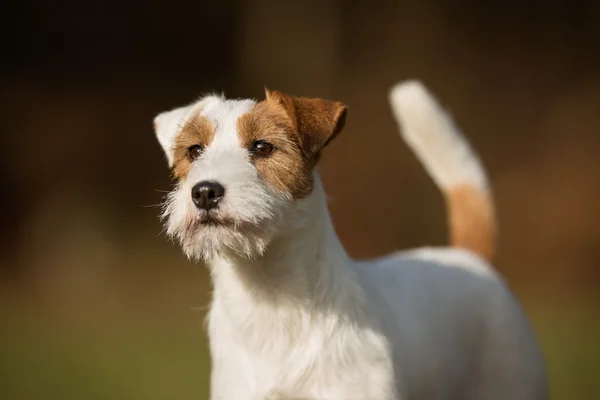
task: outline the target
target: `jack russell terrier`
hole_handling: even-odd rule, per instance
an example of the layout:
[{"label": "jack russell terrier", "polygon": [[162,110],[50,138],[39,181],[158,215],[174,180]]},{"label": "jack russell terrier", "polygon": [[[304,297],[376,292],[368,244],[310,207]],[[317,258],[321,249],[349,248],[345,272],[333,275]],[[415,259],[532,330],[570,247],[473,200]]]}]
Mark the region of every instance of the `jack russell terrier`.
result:
[{"label": "jack russell terrier", "polygon": [[404,251],[366,262],[349,258],[334,229],[316,167],[322,150],[343,130],[347,106],[338,102],[294,96],[267,89],[265,100],[231,100],[215,95],[206,96],[187,106],[159,114],[154,121],[156,134],[177,182],[163,207],[167,234],[177,239],[187,256],[207,263],[215,290],[207,319],[212,359],[211,400],[311,399],[316,400],[543,400],[549,398],[544,363],[530,324],[505,283],[487,262],[493,257],[496,226],[492,196],[482,164],[452,120],[420,82],[410,81],[397,84],[390,92],[390,102],[405,141],[411,147],[446,197],[452,246]]}]

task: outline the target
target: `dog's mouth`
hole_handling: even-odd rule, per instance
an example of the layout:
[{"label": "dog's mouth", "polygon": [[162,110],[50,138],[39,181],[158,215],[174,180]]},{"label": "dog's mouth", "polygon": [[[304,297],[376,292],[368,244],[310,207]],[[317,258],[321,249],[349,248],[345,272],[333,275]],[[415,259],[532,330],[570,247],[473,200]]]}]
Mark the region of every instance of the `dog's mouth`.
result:
[{"label": "dog's mouth", "polygon": [[184,232],[185,232],[186,236],[194,237],[202,231],[209,232],[235,231],[241,233],[255,232],[259,227],[261,222],[253,221],[247,221],[236,219],[228,215],[222,215],[221,213],[214,211],[199,211],[187,219]]},{"label": "dog's mouth", "polygon": [[198,222],[200,225],[211,226],[216,226],[231,225],[234,223],[233,222],[221,217],[217,216],[212,213],[208,212],[210,213],[204,213],[198,216],[197,218]]},{"label": "dog's mouth", "polygon": [[226,216],[221,215],[214,211],[206,211],[197,211],[194,216],[188,219],[187,222],[186,231],[191,234],[201,229],[225,227],[226,228],[234,228],[238,225],[233,219]]},{"label": "dog's mouth", "polygon": [[223,216],[214,211],[200,211],[195,218],[195,222],[197,226],[233,226],[235,222],[231,219]]},{"label": "dog's mouth", "polygon": [[223,220],[215,215],[205,214],[200,213],[188,219],[184,229],[185,236],[189,238],[193,238],[202,231],[210,231],[214,229],[221,229],[226,226]]},{"label": "dog's mouth", "polygon": [[209,259],[219,255],[242,255],[246,257],[252,257],[263,252],[271,234],[272,228],[263,221],[249,221],[224,212],[209,212],[194,210],[195,212],[187,215],[185,222],[179,224],[172,234],[179,240],[185,253],[191,258],[204,259]]}]

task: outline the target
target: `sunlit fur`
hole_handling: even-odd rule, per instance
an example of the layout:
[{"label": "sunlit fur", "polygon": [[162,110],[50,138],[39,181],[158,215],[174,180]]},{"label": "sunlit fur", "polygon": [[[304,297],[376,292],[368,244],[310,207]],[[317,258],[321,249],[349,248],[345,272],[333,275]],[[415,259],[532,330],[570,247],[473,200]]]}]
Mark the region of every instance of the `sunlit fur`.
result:
[{"label": "sunlit fur", "polygon": [[[354,261],[348,256],[333,228],[319,176],[314,172],[314,185],[309,194],[299,199],[277,191],[264,183],[237,137],[235,121],[252,107],[253,101],[236,101],[210,96],[184,108],[161,114],[155,121],[156,132],[171,165],[173,161],[172,145],[182,123],[199,112],[209,117],[216,127],[214,138],[201,158],[193,163],[188,175],[181,178],[166,204],[165,215],[168,234],[178,238],[188,256],[206,260],[215,287],[207,321],[212,359],[211,400],[547,400],[547,385],[542,358],[531,328],[509,289],[484,259],[469,251],[455,248],[426,248],[397,253],[371,261]],[[485,176],[478,162],[462,162],[475,155],[452,124],[437,124],[417,149],[435,178],[447,172],[442,183],[481,186]],[[202,215],[190,201],[191,185],[206,179],[216,179],[227,188],[218,216],[223,225],[198,225]],[[395,90],[396,108],[419,100],[427,102],[403,114],[401,124],[438,118],[439,108],[426,103],[436,101],[415,90]],[[448,151],[459,148],[461,157],[426,157],[444,150],[440,143],[449,143]],[[467,240],[480,232],[470,231]]]},{"label": "sunlit fur", "polygon": [[[275,192],[261,181],[249,158],[248,150],[241,147],[236,126],[237,119],[249,110],[254,103],[250,100],[238,101],[229,101],[216,97],[210,97],[208,103],[204,100],[204,108],[195,108],[203,115],[210,119],[216,127],[215,137],[199,159],[194,162],[186,178],[178,183],[175,189],[167,196],[163,216],[166,222],[166,232],[179,241],[185,253],[191,258],[210,260],[220,254],[251,258],[263,254],[273,234],[286,224],[283,219],[285,212],[291,205],[290,196],[285,193]],[[197,210],[190,196],[192,185],[205,180],[214,180],[226,187],[226,195],[221,203],[216,217],[222,224],[201,224],[202,213]],[[176,128],[171,134],[170,140],[166,140],[167,149],[171,146],[179,128],[185,121],[184,114],[175,109],[175,113],[183,116],[177,124],[171,125]]]}]

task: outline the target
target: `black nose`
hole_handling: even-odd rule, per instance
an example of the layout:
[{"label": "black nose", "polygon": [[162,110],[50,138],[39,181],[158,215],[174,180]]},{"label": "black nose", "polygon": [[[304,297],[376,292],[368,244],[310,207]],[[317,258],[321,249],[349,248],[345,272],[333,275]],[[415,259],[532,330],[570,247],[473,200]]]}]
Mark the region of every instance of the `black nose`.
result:
[{"label": "black nose", "polygon": [[192,199],[197,208],[207,210],[209,210],[217,207],[219,202],[223,197],[225,192],[225,188],[217,182],[213,181],[203,181],[193,186],[191,193]]}]

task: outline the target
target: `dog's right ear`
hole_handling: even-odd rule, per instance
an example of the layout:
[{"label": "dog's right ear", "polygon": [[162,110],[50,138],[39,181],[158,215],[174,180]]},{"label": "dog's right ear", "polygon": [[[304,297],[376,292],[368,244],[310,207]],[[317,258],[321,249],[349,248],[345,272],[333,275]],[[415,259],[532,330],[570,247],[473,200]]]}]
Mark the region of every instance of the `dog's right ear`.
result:
[{"label": "dog's right ear", "polygon": [[172,147],[175,139],[182,126],[185,122],[187,116],[193,107],[192,104],[191,106],[183,107],[161,113],[154,118],[154,128],[157,138],[165,153],[170,167],[172,166],[173,160]]}]

